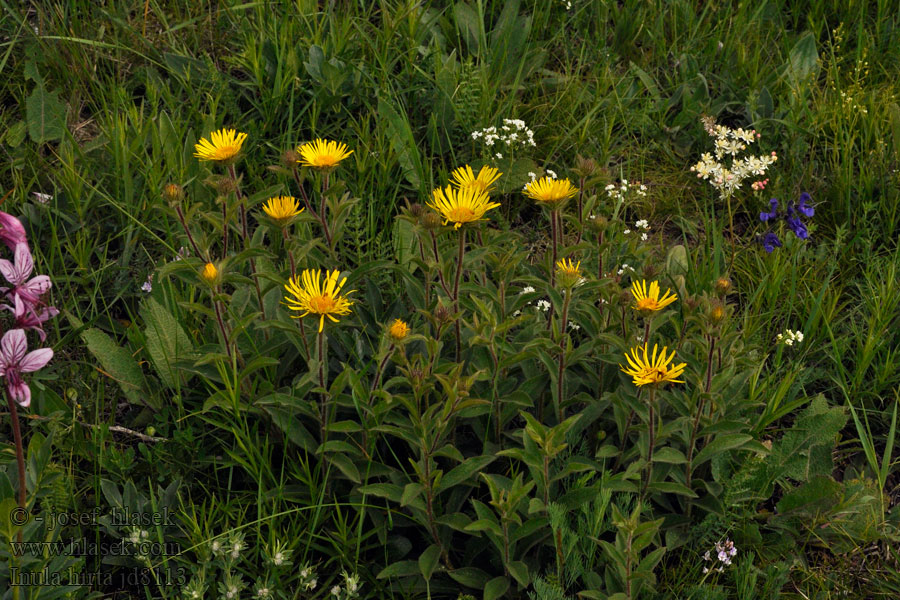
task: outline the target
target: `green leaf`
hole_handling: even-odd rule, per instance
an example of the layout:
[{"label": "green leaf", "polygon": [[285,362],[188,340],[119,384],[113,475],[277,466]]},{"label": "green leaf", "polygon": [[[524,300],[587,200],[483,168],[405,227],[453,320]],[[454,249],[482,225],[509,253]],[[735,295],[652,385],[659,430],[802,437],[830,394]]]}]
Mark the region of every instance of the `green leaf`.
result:
[{"label": "green leaf", "polygon": [[27,127],[25,121],[20,120],[9,127],[4,138],[5,143],[14,148],[19,147],[24,141],[27,131]]},{"label": "green leaf", "polygon": [[437,567],[440,556],[440,548],[435,544],[431,544],[420,556],[418,562],[419,570],[426,581],[430,580],[435,569]]},{"label": "green leaf", "polygon": [[687,462],[685,455],[679,450],[675,448],[666,446],[662,448],[654,453],[653,462],[667,463],[670,464],[683,464]]},{"label": "green leaf", "polygon": [[673,277],[677,275],[687,275],[689,266],[686,249],[683,245],[674,245],[669,251],[666,258],[666,272]]},{"label": "green leaf", "polygon": [[818,65],[818,56],[816,48],[815,37],[812,32],[806,32],[795,44],[790,53],[786,68],[786,73],[792,84],[796,87],[812,76],[816,72]]},{"label": "green leaf", "polygon": [[193,353],[193,346],[190,339],[178,322],[165,307],[152,298],[148,297],[144,301],[141,308],[141,314],[146,325],[144,330],[147,350],[153,364],[162,381],[170,388],[174,388],[179,377],[179,373],[174,367],[175,362]]},{"label": "green leaf", "polygon": [[471,458],[449,471],[441,480],[435,491],[436,494],[449,489],[465,481],[470,481],[473,485],[477,485],[477,481],[473,480],[473,476],[496,459],[496,455],[490,456],[484,455]]},{"label": "green leaf", "polygon": [[510,585],[508,578],[502,576],[496,577],[488,582],[484,589],[483,600],[495,600],[502,597],[508,590]]},{"label": "green leaf", "polygon": [[699,466],[716,455],[729,450],[743,446],[747,442],[753,440],[752,436],[742,433],[733,433],[720,435],[716,437],[696,455],[693,461],[693,466]]},{"label": "green leaf", "polygon": [[648,485],[648,489],[652,491],[656,491],[664,493],[672,493],[694,498],[698,497],[696,493],[691,490],[681,483],[673,482],[653,482]]},{"label": "green leaf", "polygon": [[383,579],[397,577],[403,577],[416,575],[420,572],[417,563],[411,560],[406,560],[393,563],[379,572],[376,577],[378,579]]},{"label": "green leaf", "polygon": [[397,156],[406,178],[414,187],[418,188],[422,186],[423,163],[407,115],[401,113],[391,104],[382,98],[378,99],[378,113],[384,124],[390,139],[391,146]]},{"label": "green leaf", "polygon": [[483,589],[490,579],[490,575],[478,568],[472,567],[464,567],[447,572],[451,578],[457,582],[467,587],[477,589]]},{"label": "green leaf", "polygon": [[57,92],[47,92],[42,83],[39,82],[26,101],[26,118],[29,134],[34,142],[38,144],[61,139],[66,131],[66,107],[60,100]]},{"label": "green leaf", "polygon": [[132,355],[124,349],[118,346],[108,335],[96,328],[91,328],[81,332],[81,337],[89,350],[100,363],[103,368],[103,373],[117,382],[128,400],[133,403],[147,406],[158,411],[162,406],[158,399],[147,394],[144,376],[139,365]]},{"label": "green leaf", "polygon": [[510,573],[516,580],[522,588],[527,587],[531,581],[527,565],[521,561],[511,561],[507,566]]}]

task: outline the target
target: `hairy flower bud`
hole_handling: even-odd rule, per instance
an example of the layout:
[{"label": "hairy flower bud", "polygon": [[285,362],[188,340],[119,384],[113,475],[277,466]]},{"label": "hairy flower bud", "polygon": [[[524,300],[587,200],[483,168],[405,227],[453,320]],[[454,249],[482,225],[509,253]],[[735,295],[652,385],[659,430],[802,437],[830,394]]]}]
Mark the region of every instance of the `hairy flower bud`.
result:
[{"label": "hairy flower bud", "polygon": [[294,149],[289,149],[282,153],[281,157],[281,161],[282,165],[287,169],[291,170],[295,168],[301,157],[299,153]]},{"label": "hairy flower bud", "polygon": [[732,284],[730,280],[724,277],[720,277],[715,283],[715,288],[716,292],[719,296],[724,297],[731,290]]},{"label": "hairy flower bud", "polygon": [[452,314],[450,309],[446,305],[441,304],[436,307],[434,312],[434,316],[437,321],[442,324],[448,322],[451,318]]},{"label": "hairy flower bud", "polygon": [[715,300],[712,304],[709,314],[709,317],[713,325],[718,324],[724,319],[726,315],[726,311],[724,306],[721,301]]},{"label": "hairy flower bud", "polygon": [[418,219],[422,217],[424,213],[424,206],[418,203],[414,203],[409,206],[409,215],[414,218]]},{"label": "hairy flower bud", "polygon": [[592,158],[586,158],[579,155],[576,158],[576,165],[573,171],[578,175],[585,178],[590,178],[600,173],[600,165]]},{"label": "hairy flower bud", "polygon": [[163,189],[163,197],[173,208],[182,202],[185,196],[182,186],[174,183],[168,183]]},{"label": "hairy flower bud", "polygon": [[420,220],[421,224],[425,229],[430,230],[435,230],[441,226],[441,220],[440,216],[436,213],[432,212],[427,212],[422,216]]}]

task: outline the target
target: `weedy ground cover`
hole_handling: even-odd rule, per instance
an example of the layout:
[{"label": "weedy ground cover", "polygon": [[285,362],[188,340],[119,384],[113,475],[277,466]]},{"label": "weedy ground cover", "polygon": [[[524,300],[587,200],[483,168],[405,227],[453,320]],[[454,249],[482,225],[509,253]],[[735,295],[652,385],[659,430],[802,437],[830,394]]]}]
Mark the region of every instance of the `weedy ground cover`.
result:
[{"label": "weedy ground cover", "polygon": [[898,400],[900,158],[900,6],[895,2],[622,3],[601,1],[143,2],[100,4],[76,0],[65,3],[0,4],[0,182],[4,325],[0,364],[8,401],[0,475],[0,598],[90,598],[114,592],[134,598],[668,598],[897,597],[898,502],[895,442]]}]

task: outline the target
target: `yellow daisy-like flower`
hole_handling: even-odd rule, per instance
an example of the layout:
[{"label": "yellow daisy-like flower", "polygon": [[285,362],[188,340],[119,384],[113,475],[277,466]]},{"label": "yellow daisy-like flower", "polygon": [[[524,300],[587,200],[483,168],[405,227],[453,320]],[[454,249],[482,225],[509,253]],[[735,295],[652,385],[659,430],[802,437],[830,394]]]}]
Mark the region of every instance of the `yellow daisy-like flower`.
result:
[{"label": "yellow daisy-like flower", "polygon": [[203,137],[195,146],[195,152],[194,156],[201,160],[210,161],[226,161],[235,157],[240,151],[243,143],[246,139],[248,134],[244,133],[239,133],[234,129],[223,129],[210,133],[210,141]]},{"label": "yellow daisy-like flower", "polygon": [[401,319],[395,319],[389,329],[389,335],[393,340],[398,342],[404,340],[408,336],[410,329],[408,325]]},{"label": "yellow daisy-like flower", "polygon": [[432,202],[426,204],[441,214],[445,218],[444,225],[450,222],[455,223],[454,228],[458,229],[463,224],[482,220],[487,211],[501,205],[491,202],[489,197],[484,191],[480,192],[470,188],[456,190],[451,185],[443,189],[439,188],[434,190]]},{"label": "yellow daisy-like flower", "polygon": [[548,205],[553,208],[577,194],[579,190],[571,184],[568,178],[564,179],[555,179],[545,176],[529,183],[526,187],[524,192],[528,197],[540,202]]},{"label": "yellow daisy-like flower", "polygon": [[498,169],[484,165],[476,176],[469,164],[454,170],[451,174],[452,183],[459,189],[470,189],[480,192],[491,193],[493,185],[502,174]]},{"label": "yellow daisy-like flower", "polygon": [[282,226],[289,224],[292,219],[304,211],[304,208],[299,208],[299,202],[293,197],[287,196],[271,197],[263,206],[263,210],[266,215]]},{"label": "yellow daisy-like flower", "polygon": [[631,291],[636,302],[633,308],[639,311],[648,312],[659,311],[675,301],[678,297],[667,289],[664,295],[660,299],[660,287],[658,281],[654,281],[650,284],[648,292],[646,281],[642,280],[640,284],[636,281],[632,282],[632,287]]},{"label": "yellow daisy-like flower", "polygon": [[355,302],[345,297],[356,290],[352,290],[341,296],[341,290],[346,282],[346,276],[339,283],[340,270],[325,271],[323,282],[322,271],[317,269],[307,269],[302,272],[301,277],[293,276],[284,287],[292,297],[287,297],[285,303],[290,309],[303,313],[292,318],[302,318],[311,313],[320,315],[320,322],[318,331],[322,333],[325,316],[334,322],[338,322],[336,316],[342,316],[350,313],[350,307]]},{"label": "yellow daisy-like flower", "polygon": [[210,262],[206,264],[202,272],[201,271],[201,276],[205,281],[211,285],[214,285],[217,281],[219,272],[214,264]]},{"label": "yellow daisy-like flower", "polygon": [[353,150],[348,150],[347,144],[321,139],[316,139],[315,141],[303,144],[297,149],[301,156],[298,162],[305,166],[312,167],[318,169],[329,169],[338,166],[341,161],[353,153]]},{"label": "yellow daisy-like flower", "polygon": [[654,345],[652,355],[648,356],[647,343],[641,347],[630,349],[630,355],[626,352],[625,357],[630,368],[626,369],[622,364],[620,369],[633,378],[633,383],[638,386],[650,384],[655,385],[668,382],[675,383],[685,383],[678,379],[683,373],[687,363],[671,365],[676,351],[673,350],[670,356],[666,357],[667,347],[663,347],[661,353],[657,356],[657,345]]},{"label": "yellow daisy-like flower", "polygon": [[580,260],[576,263],[567,259],[561,259],[556,264],[558,272],[561,276],[566,276],[576,278],[581,277],[580,264]]}]

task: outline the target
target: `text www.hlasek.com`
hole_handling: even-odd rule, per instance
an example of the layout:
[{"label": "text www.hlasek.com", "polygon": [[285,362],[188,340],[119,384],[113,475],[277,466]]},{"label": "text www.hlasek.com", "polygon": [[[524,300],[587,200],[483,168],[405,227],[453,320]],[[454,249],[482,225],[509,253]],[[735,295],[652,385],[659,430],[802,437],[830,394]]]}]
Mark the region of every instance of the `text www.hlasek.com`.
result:
[{"label": "text www.hlasek.com", "polygon": [[179,554],[181,550],[179,543],[166,543],[146,541],[135,542],[124,540],[96,543],[82,540],[47,542],[11,542],[11,549],[14,556],[28,556],[122,556],[134,554],[146,556],[171,556]]}]

